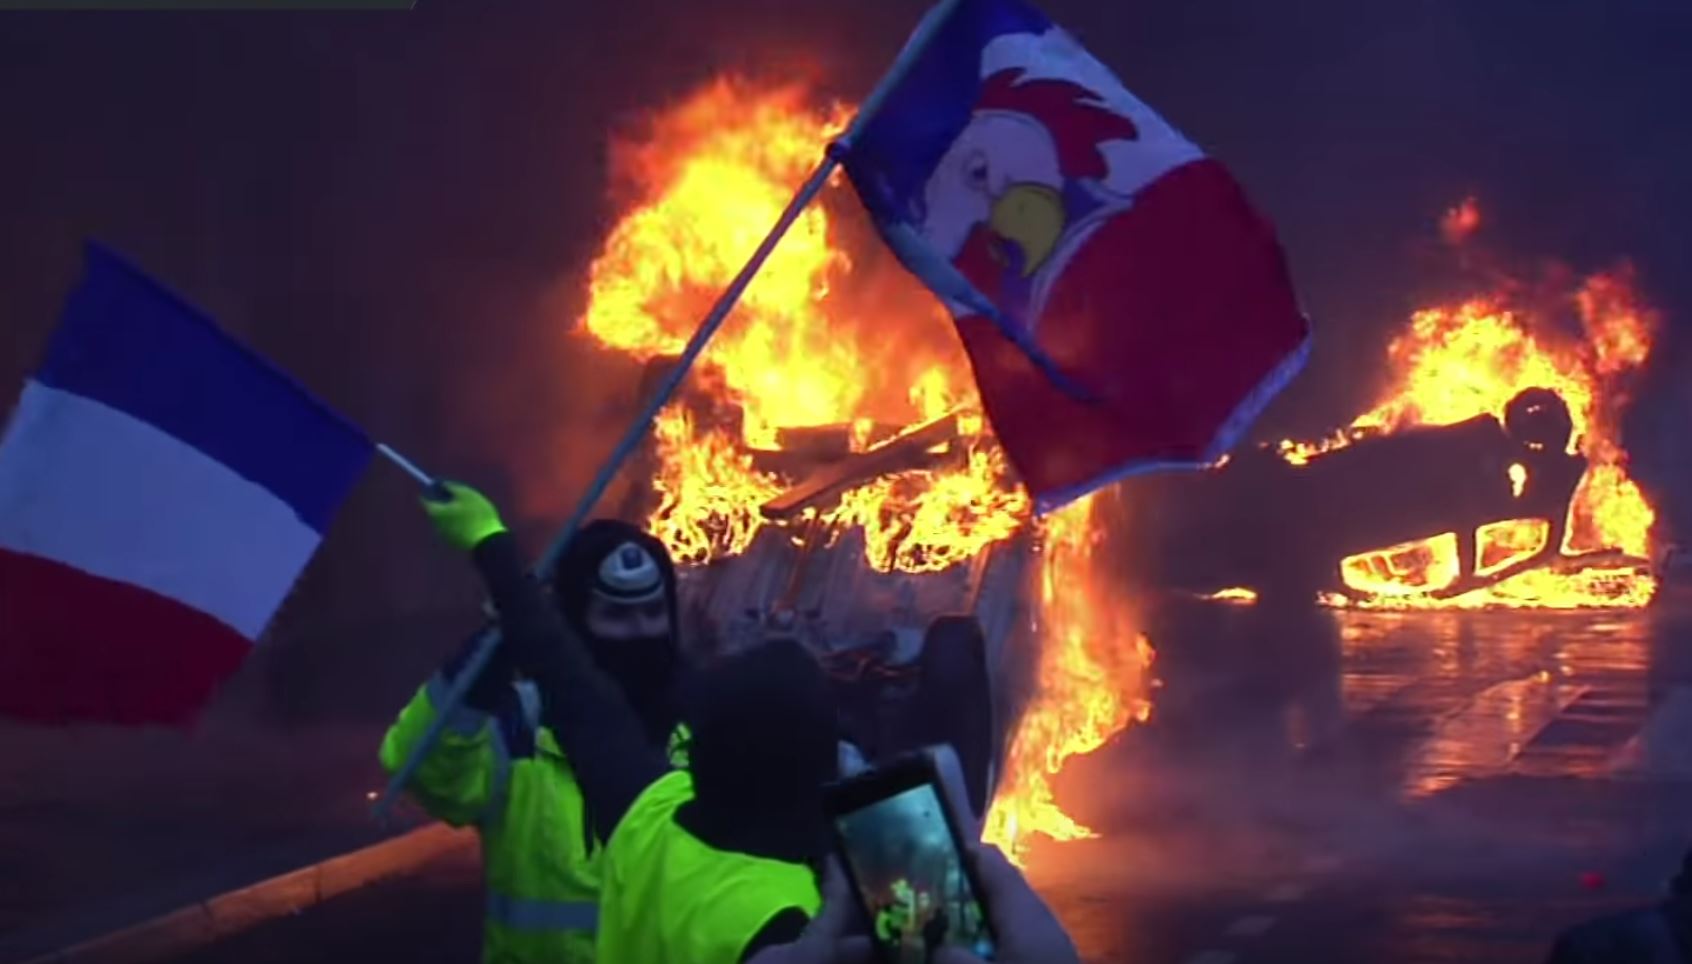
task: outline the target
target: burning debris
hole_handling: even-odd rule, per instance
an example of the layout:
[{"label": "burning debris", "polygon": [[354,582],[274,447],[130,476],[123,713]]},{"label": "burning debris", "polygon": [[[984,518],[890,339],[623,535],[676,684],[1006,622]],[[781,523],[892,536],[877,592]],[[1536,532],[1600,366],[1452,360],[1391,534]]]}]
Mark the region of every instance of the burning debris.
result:
[{"label": "burning debris", "polygon": [[[1151,651],[1106,577],[1096,548],[1103,529],[1089,498],[1035,525],[1027,493],[1010,478],[1002,453],[984,425],[965,357],[940,306],[888,261],[863,224],[839,216],[856,205],[831,191],[803,214],[705,354],[690,390],[660,416],[648,458],[652,479],[647,524],[686,565],[690,599],[725,648],[775,631],[805,639],[835,672],[857,736],[875,753],[940,736],[956,740],[967,769],[996,771],[988,837],[1015,853],[1039,832],[1062,840],[1090,835],[1057,807],[1049,783],[1070,756],[1095,749],[1150,708],[1144,697]],[[812,108],[799,88],[764,90],[725,79],[661,113],[612,156],[621,194],[631,199],[592,266],[584,330],[601,344],[659,367],[675,356],[714,295],[736,271],[848,111]]]}]

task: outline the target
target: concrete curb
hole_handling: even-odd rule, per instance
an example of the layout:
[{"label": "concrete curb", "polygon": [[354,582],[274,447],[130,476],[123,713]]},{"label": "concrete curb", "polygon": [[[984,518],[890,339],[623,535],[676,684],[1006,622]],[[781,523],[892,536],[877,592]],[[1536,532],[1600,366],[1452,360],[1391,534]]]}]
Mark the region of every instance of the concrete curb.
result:
[{"label": "concrete curb", "polygon": [[433,824],[383,842],[204,900],[130,927],[29,960],[23,964],[149,964],[174,958],[241,932],[270,919],[299,912],[334,897],[390,877],[400,875],[459,848],[476,846],[474,831]]}]

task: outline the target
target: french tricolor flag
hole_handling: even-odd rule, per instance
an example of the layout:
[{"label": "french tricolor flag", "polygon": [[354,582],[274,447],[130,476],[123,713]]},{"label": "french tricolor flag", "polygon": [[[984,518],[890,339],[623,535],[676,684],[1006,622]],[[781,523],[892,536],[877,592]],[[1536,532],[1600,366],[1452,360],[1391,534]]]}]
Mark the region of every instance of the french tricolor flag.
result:
[{"label": "french tricolor flag", "polygon": [[182,723],[192,720],[218,685],[240,666],[319,544],[332,516],[368,463],[374,449],[363,433],[219,329],[213,320],[113,254],[89,244],[83,280],[71,295],[39,371],[27,382],[0,445],[0,714],[41,722]]}]

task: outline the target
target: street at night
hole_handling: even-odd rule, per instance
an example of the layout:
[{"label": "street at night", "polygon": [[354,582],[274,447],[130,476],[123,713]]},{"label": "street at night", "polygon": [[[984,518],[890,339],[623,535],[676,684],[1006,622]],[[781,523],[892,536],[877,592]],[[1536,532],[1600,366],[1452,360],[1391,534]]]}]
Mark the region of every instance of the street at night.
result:
[{"label": "street at night", "polygon": [[619,0],[0,0],[0,964],[359,964],[402,960],[504,964],[1325,964],[1692,964],[1692,123],[1692,6],[1665,2],[1129,0]]}]

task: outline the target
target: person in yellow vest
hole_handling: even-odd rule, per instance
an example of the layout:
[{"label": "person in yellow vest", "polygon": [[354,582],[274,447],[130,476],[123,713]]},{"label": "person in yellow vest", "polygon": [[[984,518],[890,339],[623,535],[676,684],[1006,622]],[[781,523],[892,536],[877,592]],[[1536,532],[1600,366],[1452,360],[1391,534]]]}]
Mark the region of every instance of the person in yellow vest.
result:
[{"label": "person in yellow vest", "polygon": [[644,733],[636,709],[591,656],[586,646],[524,576],[522,559],[490,503],[468,487],[447,483],[448,498],[424,504],[445,540],[473,555],[509,641],[532,665],[543,705],[542,717],[573,766],[596,833],[606,841],[596,950],[601,964],[740,964],[763,950],[796,942],[820,907],[818,872],[830,848],[821,789],[838,771],[837,723],[830,685],[817,661],[794,640],[777,640],[723,658],[699,674],[685,717],[691,730],[690,769],[674,771]]},{"label": "person in yellow vest", "polygon": [[[503,643],[415,774],[408,791],[433,816],[455,826],[475,826],[482,844],[486,897],[483,950],[484,964],[585,964],[594,960],[603,838],[595,836],[573,766],[555,734],[542,720],[540,695],[513,646]],[[616,684],[637,717],[640,738],[654,747],[670,746],[670,762],[685,766],[685,727],[678,726],[678,684],[682,663],[677,642],[674,569],[662,544],[629,524],[599,519],[583,528],[561,559],[550,586],[559,613],[585,643],[595,664]],[[417,692],[387,733],[380,750],[381,763],[391,772],[397,769],[432,722],[442,695],[461,671],[472,647],[468,646]]]},{"label": "person in yellow vest", "polygon": [[892,883],[893,904],[891,925],[893,933],[891,940],[894,946],[903,947],[906,943],[918,914],[917,896],[907,879],[899,878]]},{"label": "person in yellow vest", "polygon": [[898,945],[903,928],[901,918],[903,911],[901,906],[895,901],[890,901],[881,906],[876,913],[874,923],[874,932],[877,940],[887,947],[894,947]]}]

